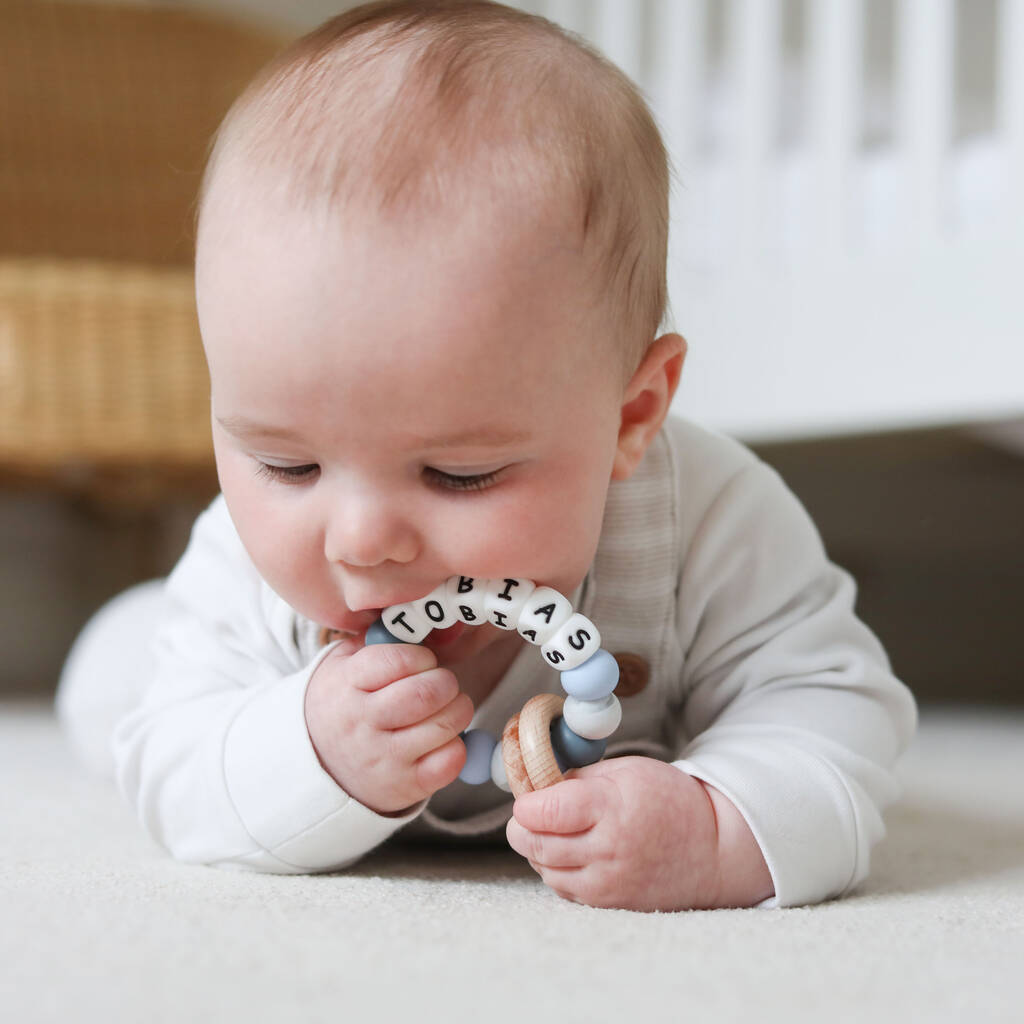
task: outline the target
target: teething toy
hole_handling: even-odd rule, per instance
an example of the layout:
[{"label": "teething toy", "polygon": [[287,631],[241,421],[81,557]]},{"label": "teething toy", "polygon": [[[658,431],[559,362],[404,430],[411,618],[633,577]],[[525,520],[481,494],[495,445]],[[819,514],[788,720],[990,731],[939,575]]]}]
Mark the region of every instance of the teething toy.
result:
[{"label": "teething toy", "polygon": [[461,735],[467,749],[467,760],[459,778],[475,785],[490,781],[516,796],[554,784],[564,778],[564,771],[599,761],[621,720],[621,707],[614,693],[620,669],[614,657],[601,647],[600,632],[587,617],[575,612],[569,600],[555,590],[523,578],[483,579],[454,575],[422,599],[388,607],[366,633],[366,644],[403,642],[418,644],[434,629],[443,629],[460,622],[472,625],[490,623],[504,630],[517,630],[523,638],[540,649],[541,657],[559,671],[566,697],[542,693],[530,699],[506,725],[500,740],[483,730],[471,729]]}]

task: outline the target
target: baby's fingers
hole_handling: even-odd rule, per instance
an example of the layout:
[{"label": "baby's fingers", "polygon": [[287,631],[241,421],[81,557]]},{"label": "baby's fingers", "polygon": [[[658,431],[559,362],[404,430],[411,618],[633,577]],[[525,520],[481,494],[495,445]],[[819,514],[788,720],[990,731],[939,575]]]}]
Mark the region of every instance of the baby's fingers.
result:
[{"label": "baby's fingers", "polygon": [[567,779],[549,787],[523,794],[516,799],[513,809],[514,820],[527,829],[534,832],[566,834],[578,833],[593,827],[600,818],[603,805],[601,788],[585,780]]},{"label": "baby's fingers", "polygon": [[513,817],[506,826],[506,835],[511,848],[528,860],[535,869],[573,869],[582,867],[590,861],[586,833],[568,836],[534,832],[525,828]]},{"label": "baby's fingers", "polygon": [[431,716],[408,727],[395,730],[390,733],[392,743],[399,758],[406,762],[416,761],[432,751],[449,743],[468,727],[473,718],[474,708],[471,699],[464,693],[460,692],[446,706]]},{"label": "baby's fingers", "polygon": [[367,703],[369,719],[376,728],[387,731],[407,728],[422,722],[446,708],[459,694],[458,680],[449,669],[439,668],[416,674],[392,683],[370,695]]}]

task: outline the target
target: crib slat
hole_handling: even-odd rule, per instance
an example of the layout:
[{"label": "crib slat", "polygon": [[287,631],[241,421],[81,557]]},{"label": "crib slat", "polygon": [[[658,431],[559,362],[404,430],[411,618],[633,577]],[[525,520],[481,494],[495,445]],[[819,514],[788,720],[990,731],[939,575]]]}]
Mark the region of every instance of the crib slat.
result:
[{"label": "crib slat", "polygon": [[821,245],[829,252],[837,251],[849,238],[853,162],[860,139],[861,77],[863,38],[863,0],[816,0],[809,8],[809,36],[808,93],[810,105],[809,131],[815,166],[815,224]]},{"label": "crib slat", "polygon": [[654,0],[651,10],[653,39],[650,97],[668,148],[679,172],[685,177],[699,147],[699,112],[706,65],[706,0]]},{"label": "crib slat", "polygon": [[538,12],[548,19],[569,30],[581,35],[586,35],[587,28],[586,21],[586,0],[547,0]]},{"label": "crib slat", "polygon": [[1006,147],[1008,200],[1007,207],[1011,217],[1012,230],[1018,235],[1024,228],[1024,0],[1002,0],[998,11],[997,30],[998,51],[997,56],[997,69],[996,122],[997,130]]},{"label": "crib slat", "polygon": [[766,213],[777,206],[768,192],[771,159],[777,134],[778,95],[780,67],[780,0],[735,0],[728,7],[727,37],[729,74],[737,90],[730,144],[735,157],[736,219],[732,234],[732,255],[742,261],[761,256],[769,235]]},{"label": "crib slat", "polygon": [[897,135],[906,160],[908,193],[905,206],[908,216],[907,226],[911,239],[926,242],[945,228],[943,204],[946,159],[950,142],[953,64],[954,0],[901,0],[899,7]]},{"label": "crib slat", "polygon": [[593,11],[592,38],[595,44],[628,75],[642,86],[646,86],[643,64],[643,36],[644,20],[641,16],[641,7],[633,0],[593,0]]}]

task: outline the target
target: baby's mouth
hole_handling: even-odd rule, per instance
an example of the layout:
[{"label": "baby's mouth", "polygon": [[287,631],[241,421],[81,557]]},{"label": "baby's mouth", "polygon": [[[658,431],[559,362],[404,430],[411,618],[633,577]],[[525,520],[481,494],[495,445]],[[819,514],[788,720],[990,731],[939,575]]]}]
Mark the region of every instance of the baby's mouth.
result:
[{"label": "baby's mouth", "polygon": [[433,630],[423,639],[422,644],[432,649],[444,648],[450,646],[465,632],[466,624],[460,621],[446,628]]}]

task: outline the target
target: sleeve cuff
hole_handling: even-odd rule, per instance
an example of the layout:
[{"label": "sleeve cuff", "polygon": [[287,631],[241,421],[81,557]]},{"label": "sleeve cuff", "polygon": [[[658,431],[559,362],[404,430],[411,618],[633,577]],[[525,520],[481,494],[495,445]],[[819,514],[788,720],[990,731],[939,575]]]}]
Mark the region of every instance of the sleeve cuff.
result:
[{"label": "sleeve cuff", "polygon": [[745,820],[761,850],[774,883],[775,895],[757,906],[762,907],[790,907],[817,903],[843,894],[867,873],[870,846],[885,833],[880,814],[869,801],[857,798],[834,768],[812,752],[778,744],[757,743],[752,735],[692,744],[674,766],[717,789],[732,802]]},{"label": "sleeve cuff", "polygon": [[245,858],[246,866],[276,871],[314,872],[341,868],[357,860],[421,813],[428,802],[424,801],[403,817],[383,817],[348,795],[321,766],[307,731],[304,712],[305,693],[310,677],[329,647],[303,671],[260,689],[235,719],[225,740],[223,764],[227,790],[242,824],[267,857],[266,865],[260,864],[261,857]]}]

